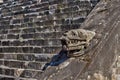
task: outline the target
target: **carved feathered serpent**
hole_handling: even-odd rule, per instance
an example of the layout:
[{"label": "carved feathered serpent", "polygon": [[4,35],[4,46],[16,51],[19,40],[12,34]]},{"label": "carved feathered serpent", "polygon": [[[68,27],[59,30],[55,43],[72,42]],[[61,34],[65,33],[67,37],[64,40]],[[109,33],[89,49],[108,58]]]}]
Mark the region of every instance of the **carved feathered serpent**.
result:
[{"label": "carved feathered serpent", "polygon": [[64,33],[61,38],[61,42],[62,46],[66,45],[68,49],[69,53],[68,56],[73,57],[75,57],[83,55],[86,49],[89,45],[91,40],[92,40],[96,33],[95,32],[83,29],[73,29],[75,30],[71,30],[69,31]]}]

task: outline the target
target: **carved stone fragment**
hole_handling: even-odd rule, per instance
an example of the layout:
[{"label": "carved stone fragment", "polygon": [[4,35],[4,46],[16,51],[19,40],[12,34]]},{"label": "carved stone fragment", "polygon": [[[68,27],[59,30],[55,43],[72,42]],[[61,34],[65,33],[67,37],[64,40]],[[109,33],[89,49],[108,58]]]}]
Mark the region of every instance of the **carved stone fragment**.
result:
[{"label": "carved stone fragment", "polygon": [[75,55],[80,53],[83,54],[84,54],[84,50],[88,47],[90,42],[93,38],[95,36],[95,32],[83,29],[74,29],[76,30],[71,30],[63,34],[62,38],[61,36],[61,41],[62,45],[66,45],[67,46],[70,53],[75,54]]}]

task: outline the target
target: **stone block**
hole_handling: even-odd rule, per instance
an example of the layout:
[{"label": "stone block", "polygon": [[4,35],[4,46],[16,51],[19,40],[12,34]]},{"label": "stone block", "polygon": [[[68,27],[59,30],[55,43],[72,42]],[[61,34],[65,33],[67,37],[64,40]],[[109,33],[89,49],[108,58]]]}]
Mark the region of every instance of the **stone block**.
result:
[{"label": "stone block", "polygon": [[47,20],[49,21],[44,21],[44,25],[53,25],[54,21],[52,20]]},{"label": "stone block", "polygon": [[36,26],[43,26],[45,24],[42,22],[35,22]]},{"label": "stone block", "polygon": [[32,1],[26,1],[22,4],[25,5],[31,5],[32,3]]},{"label": "stone block", "polygon": [[1,17],[0,20],[4,20],[2,21],[6,20],[4,21],[8,20],[11,20],[12,18],[12,16],[4,16],[6,17]]},{"label": "stone block", "polygon": [[49,2],[43,2],[45,3],[41,3],[39,6],[39,7],[48,6],[49,4]]},{"label": "stone block", "polygon": [[21,47],[24,54],[25,53],[33,53],[34,51],[33,47]]},{"label": "stone block", "polygon": [[19,34],[8,34],[7,37],[7,39],[19,39]]},{"label": "stone block", "polygon": [[16,19],[11,22],[14,24],[20,24],[21,22],[21,20],[20,19]]},{"label": "stone block", "polygon": [[1,66],[4,65],[4,61],[2,60],[0,60],[0,64]]},{"label": "stone block", "polygon": [[24,39],[34,38],[34,34],[22,34],[20,37]]},{"label": "stone block", "polygon": [[8,32],[8,30],[1,29],[0,32],[0,34],[7,34]]},{"label": "stone block", "polygon": [[10,44],[12,46],[21,46],[21,42],[17,40],[15,41],[11,41]]},{"label": "stone block", "polygon": [[5,75],[14,76],[14,69],[4,69],[5,73]]},{"label": "stone block", "polygon": [[31,69],[40,70],[42,65],[41,64],[41,63],[34,62],[30,62],[26,67],[26,69]]},{"label": "stone block", "polygon": [[3,49],[4,48],[0,47],[0,52],[3,53]]},{"label": "stone block", "polygon": [[35,71],[29,71],[25,70],[20,76],[20,77],[29,78],[33,78],[35,74]]},{"label": "stone block", "polygon": [[2,50],[2,52],[11,52],[12,51],[13,52],[15,50],[7,47],[3,47]]},{"label": "stone block", "polygon": [[55,51],[61,48],[60,46],[53,46],[49,47],[45,46],[43,50],[43,53],[51,54],[55,54]]},{"label": "stone block", "polygon": [[10,41],[3,41],[1,42],[2,46],[10,46]]},{"label": "stone block", "polygon": [[27,46],[31,44],[27,41],[29,40],[22,40],[24,41],[20,41],[20,46]]},{"label": "stone block", "polygon": [[3,74],[3,70],[4,69],[0,68],[0,74]]},{"label": "stone block", "polygon": [[15,54],[4,54],[4,59],[12,59],[13,61],[13,59],[17,60],[17,55]]},{"label": "stone block", "polygon": [[27,28],[29,29],[24,29],[23,28],[22,33],[26,34],[31,33],[35,33],[35,28]]},{"label": "stone block", "polygon": [[21,6],[15,6],[10,9],[13,11],[23,10]]},{"label": "stone block", "polygon": [[78,6],[74,6],[74,7],[65,8],[61,11],[65,13],[70,12],[78,11],[79,9],[79,7]]},{"label": "stone block", "polygon": [[0,39],[6,39],[6,35],[0,35]]},{"label": "stone block", "polygon": [[29,18],[24,18],[24,23],[29,22]]},{"label": "stone block", "polygon": [[28,23],[33,21],[33,18],[24,18],[23,21],[24,23]]},{"label": "stone block", "polygon": [[51,32],[49,33],[48,33],[44,34],[46,33],[43,34],[44,38],[60,38],[60,37],[62,33],[58,32]]},{"label": "stone block", "polygon": [[42,53],[43,51],[44,50],[40,47],[35,47],[34,49],[34,53]]},{"label": "stone block", "polygon": [[[45,54],[19,54],[15,53],[17,54],[1,54],[0,57],[1,59],[5,58],[3,59],[8,60],[6,59],[11,60],[25,61],[34,61],[45,62],[49,61],[52,56],[50,53],[50,55],[48,54],[43,55]],[[2,61],[0,61],[0,65],[3,65],[5,63]]]},{"label": "stone block", "polygon": [[9,78],[9,76],[5,76],[7,77],[1,77],[0,79],[3,80],[16,80],[13,78]]},{"label": "stone block", "polygon": [[3,47],[2,50],[2,52],[9,53],[14,53],[17,52],[15,53],[21,52],[22,52],[22,51],[21,47]]},{"label": "stone block", "polygon": [[43,7],[37,10],[40,11],[44,11],[49,10],[49,6],[44,6],[46,7]]},{"label": "stone block", "polygon": [[17,27],[14,25],[10,25],[10,29],[13,29]]},{"label": "stone block", "polygon": [[[61,45],[61,42],[60,39],[57,39],[57,38],[56,39],[49,39],[49,40],[45,40],[44,42],[46,43],[44,45],[46,45],[47,46],[48,45],[48,46]],[[59,37],[58,37],[59,38]]]},{"label": "stone block", "polygon": [[[18,68],[27,69],[31,69],[40,70],[41,69],[42,63],[40,62],[29,62],[15,61],[5,61],[5,66],[9,68]],[[11,65],[10,66],[10,64],[11,64]]]},{"label": "stone block", "polygon": [[0,59],[4,58],[4,54],[0,54]]},{"label": "stone block", "polygon": [[61,29],[64,31],[69,31],[67,30],[75,29],[79,28],[81,24],[80,23],[78,24],[66,25],[61,25]]},{"label": "stone block", "polygon": [[22,10],[20,11],[15,11],[14,10],[13,15],[15,15],[23,14],[25,12]]},{"label": "stone block", "polygon": [[26,54],[18,54],[17,56],[17,60],[21,60],[24,61],[22,60],[27,61],[34,61],[35,59],[34,55]]},{"label": "stone block", "polygon": [[48,62],[50,60],[51,56],[49,55],[43,55],[35,54],[35,61],[46,62]]},{"label": "stone block", "polygon": [[[11,22],[7,21],[1,21],[1,26],[4,26],[5,28],[6,30],[6,28],[9,24]],[[4,28],[3,27],[3,29],[4,29]]]},{"label": "stone block", "polygon": [[9,34],[17,34],[21,32],[21,30],[19,29],[15,29],[13,30],[9,30]]},{"label": "stone block", "polygon": [[25,24],[26,27],[35,27],[36,26],[35,23],[28,23],[27,25]]},{"label": "stone block", "polygon": [[25,66],[24,67],[25,62],[13,61],[4,61],[4,65],[12,68],[24,68]]},{"label": "stone block", "polygon": [[43,46],[44,44],[44,40],[40,39],[36,39],[38,40],[28,40],[29,45],[39,46]]},{"label": "stone block", "polygon": [[58,3],[60,1],[52,0],[54,1],[49,1],[49,5],[53,5]]},{"label": "stone block", "polygon": [[10,9],[8,8],[3,8],[1,11],[1,13],[5,13],[10,11]]}]

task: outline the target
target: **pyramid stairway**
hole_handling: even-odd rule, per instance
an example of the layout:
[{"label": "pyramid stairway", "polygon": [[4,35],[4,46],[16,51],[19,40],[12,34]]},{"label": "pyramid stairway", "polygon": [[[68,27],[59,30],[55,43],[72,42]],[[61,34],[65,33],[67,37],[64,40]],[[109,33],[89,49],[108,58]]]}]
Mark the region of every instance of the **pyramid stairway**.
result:
[{"label": "pyramid stairway", "polygon": [[85,20],[87,16],[91,11],[97,3],[100,0],[4,0],[4,1],[0,6],[0,78],[4,80],[29,80],[27,79],[33,80],[37,80],[34,76],[36,72],[40,72],[41,66],[48,61],[49,61],[56,51],[60,49],[61,45],[60,40],[59,40],[62,34],[66,31],[73,29],[78,29]]}]

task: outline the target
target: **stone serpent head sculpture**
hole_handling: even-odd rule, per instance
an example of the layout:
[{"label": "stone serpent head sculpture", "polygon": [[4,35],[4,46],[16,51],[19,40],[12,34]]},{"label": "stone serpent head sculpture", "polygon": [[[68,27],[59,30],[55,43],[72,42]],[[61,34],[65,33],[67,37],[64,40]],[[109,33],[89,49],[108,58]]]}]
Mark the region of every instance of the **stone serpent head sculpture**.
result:
[{"label": "stone serpent head sculpture", "polygon": [[95,35],[95,32],[83,29],[73,29],[75,30],[71,30],[69,31],[64,33],[61,38],[61,42],[62,46],[66,45],[68,49],[68,51],[71,53],[68,55],[72,56],[70,55],[75,56],[77,56],[83,54],[85,49],[89,46],[90,41],[92,40]]}]

